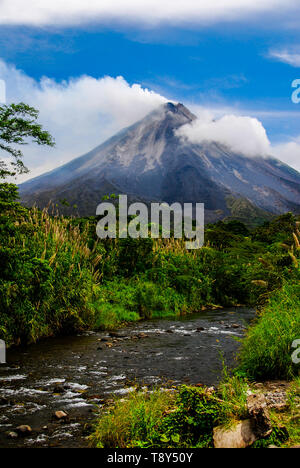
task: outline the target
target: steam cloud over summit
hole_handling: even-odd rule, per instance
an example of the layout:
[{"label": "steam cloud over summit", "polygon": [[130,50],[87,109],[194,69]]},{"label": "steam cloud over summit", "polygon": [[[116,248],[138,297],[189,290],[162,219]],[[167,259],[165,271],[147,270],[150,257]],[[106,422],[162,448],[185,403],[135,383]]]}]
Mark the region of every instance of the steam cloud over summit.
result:
[{"label": "steam cloud over summit", "polygon": [[200,144],[204,142],[215,142],[226,146],[233,151],[249,156],[258,156],[269,155],[272,150],[265,130],[262,124],[257,119],[246,117],[231,115],[226,115],[218,120],[210,119],[198,119],[182,127],[178,130],[177,135],[185,138],[193,144]]}]

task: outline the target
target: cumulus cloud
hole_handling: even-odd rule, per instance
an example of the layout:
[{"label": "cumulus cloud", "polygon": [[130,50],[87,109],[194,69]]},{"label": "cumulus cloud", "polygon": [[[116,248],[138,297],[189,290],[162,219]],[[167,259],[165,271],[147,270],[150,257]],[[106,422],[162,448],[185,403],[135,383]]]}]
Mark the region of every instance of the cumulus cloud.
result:
[{"label": "cumulus cloud", "polygon": [[265,156],[271,153],[271,146],[265,129],[260,121],[251,117],[232,115],[225,115],[220,118],[215,119],[212,114],[206,112],[202,112],[198,119],[191,124],[188,124],[180,128],[177,133],[181,137],[187,139],[193,143],[201,143],[207,141],[211,141],[219,143],[228,147],[235,152],[248,156]]},{"label": "cumulus cloud", "polygon": [[300,136],[292,141],[286,143],[282,143],[274,146],[272,149],[272,153],[279,159],[283,161],[300,172]]},{"label": "cumulus cloud", "polygon": [[31,171],[31,177],[56,167],[68,161],[89,151],[121,129],[134,123],[166,101],[164,97],[137,84],[129,85],[123,77],[105,77],[97,79],[89,76],[84,76],[59,83],[48,78],[43,78],[39,83],[14,67],[0,60],[0,77],[6,82],[7,96],[7,102],[25,102],[39,109],[41,123],[54,137],[56,141],[56,148],[52,149],[38,147],[30,145],[24,147],[25,161]]},{"label": "cumulus cloud", "polygon": [[[215,142],[226,146],[231,150],[243,155],[250,157],[260,156],[264,157],[273,156],[300,172],[300,136],[278,144],[272,144],[263,125],[257,118],[239,115],[237,110],[230,114],[230,108],[224,108],[206,109],[200,106],[193,106],[192,110],[198,119],[191,124],[186,125],[177,130],[178,136],[195,144],[200,144],[204,142]],[[282,118],[281,112],[272,117]],[[296,117],[293,113],[287,117]]]},{"label": "cumulus cloud", "polygon": [[209,2],[202,0],[147,0],[64,0],[27,0],[24,8],[24,0],[0,0],[0,23],[5,24],[32,25],[69,25],[111,21],[116,21],[120,23],[129,22],[154,26],[162,22],[176,24],[190,22],[211,23],[219,21],[236,20],[243,18],[249,19],[249,15],[286,11],[291,7],[297,6],[297,0],[262,0],[255,2],[251,0],[216,0]]},{"label": "cumulus cloud", "polygon": [[270,51],[269,56],[271,58],[273,58],[279,61],[290,65],[297,68],[300,67],[300,53],[298,52],[293,52],[286,49],[284,50],[276,50]]}]

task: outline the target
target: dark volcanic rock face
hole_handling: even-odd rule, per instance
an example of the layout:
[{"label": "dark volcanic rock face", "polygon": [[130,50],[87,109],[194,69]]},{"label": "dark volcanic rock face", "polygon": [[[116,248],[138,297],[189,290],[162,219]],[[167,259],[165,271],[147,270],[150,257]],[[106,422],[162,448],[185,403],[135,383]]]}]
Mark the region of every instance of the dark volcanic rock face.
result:
[{"label": "dark volcanic rock face", "polygon": [[77,204],[79,215],[94,215],[103,195],[111,193],[129,195],[129,200],[205,203],[206,209],[210,219],[230,215],[227,200],[229,196],[247,199],[255,206],[271,213],[278,214],[288,211],[300,212],[300,174],[288,166],[273,158],[249,157],[234,153],[220,144],[209,142],[195,145],[176,136],[176,130],[197,118],[181,104],[176,105],[169,103],[162,106],[139,122],[124,130],[89,153],[49,173],[20,185],[21,200],[27,205],[37,204],[41,209],[51,201],[55,203],[64,198],[72,205]]}]

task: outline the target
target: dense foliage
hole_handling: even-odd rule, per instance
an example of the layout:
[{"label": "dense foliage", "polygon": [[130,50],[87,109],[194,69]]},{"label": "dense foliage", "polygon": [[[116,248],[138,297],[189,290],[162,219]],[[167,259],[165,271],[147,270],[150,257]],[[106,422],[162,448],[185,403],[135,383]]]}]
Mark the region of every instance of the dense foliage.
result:
[{"label": "dense foliage", "polygon": [[265,304],[272,292],[282,288],[283,284],[297,274],[295,266],[297,251],[293,234],[296,230],[295,219],[291,214],[284,215],[250,232],[242,223],[235,221],[208,226],[206,230],[206,245],[197,251],[187,251],[182,240],[125,239],[99,240],[96,235],[96,218],[84,219],[66,218],[56,215],[23,208],[17,201],[17,188],[12,184],[0,184],[0,284],[0,336],[9,343],[30,342],[45,336],[61,333],[68,333],[88,327],[103,328],[114,328],[126,322],[153,317],[165,317],[201,311],[204,307]]}]

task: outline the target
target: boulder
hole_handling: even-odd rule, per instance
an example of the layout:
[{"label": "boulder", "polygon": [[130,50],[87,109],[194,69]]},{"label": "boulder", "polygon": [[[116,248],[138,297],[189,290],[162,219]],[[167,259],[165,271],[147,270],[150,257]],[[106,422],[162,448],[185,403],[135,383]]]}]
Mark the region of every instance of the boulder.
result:
[{"label": "boulder", "polygon": [[221,426],[214,428],[213,434],[214,446],[216,448],[224,449],[227,448],[246,448],[252,445],[257,439],[257,438],[253,430],[253,425],[251,420],[246,420],[238,422],[234,427],[228,429]]},{"label": "boulder", "polygon": [[254,426],[254,432],[258,439],[268,437],[272,432],[272,426],[271,422],[266,398],[264,394],[252,394],[247,397],[247,404],[248,412],[253,422]]},{"label": "boulder", "polygon": [[68,418],[67,412],[66,414],[64,411],[56,411],[55,414],[55,418],[59,420],[62,420]]},{"label": "boulder", "polygon": [[7,435],[8,438],[10,439],[14,439],[18,438],[18,434],[15,432],[9,432]]}]

